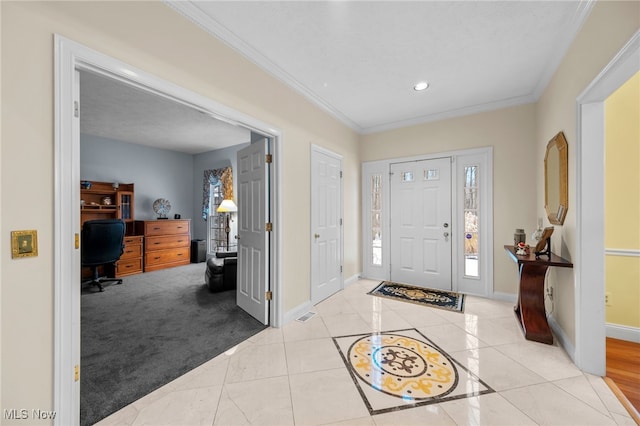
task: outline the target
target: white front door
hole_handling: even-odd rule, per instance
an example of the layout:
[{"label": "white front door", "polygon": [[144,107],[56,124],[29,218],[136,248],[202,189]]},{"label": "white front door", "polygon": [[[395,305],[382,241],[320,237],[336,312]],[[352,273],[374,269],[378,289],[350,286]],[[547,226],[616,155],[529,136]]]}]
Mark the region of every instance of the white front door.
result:
[{"label": "white front door", "polygon": [[342,208],[341,159],[339,155],[322,150],[317,147],[313,147],[311,157],[311,254],[311,301],[315,305],[343,288],[342,273]]},{"label": "white front door", "polygon": [[391,270],[390,277],[392,281],[410,284],[426,288],[451,290],[451,267],[452,261],[451,238],[451,158],[446,158],[391,164],[390,206],[391,226]]},{"label": "white front door", "polygon": [[264,139],[238,151],[237,157],[238,179],[238,254],[237,277],[237,305],[264,324],[268,324],[268,317],[269,303],[266,299],[266,293],[268,289],[269,241],[266,224],[269,220],[268,201],[268,180],[269,166],[266,162],[266,156],[268,152],[268,141]]}]

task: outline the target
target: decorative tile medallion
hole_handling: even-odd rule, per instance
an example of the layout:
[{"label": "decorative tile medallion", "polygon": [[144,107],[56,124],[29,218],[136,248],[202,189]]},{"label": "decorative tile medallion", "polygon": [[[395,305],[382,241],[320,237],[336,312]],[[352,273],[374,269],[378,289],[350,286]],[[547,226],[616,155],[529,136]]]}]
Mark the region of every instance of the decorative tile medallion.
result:
[{"label": "decorative tile medallion", "polygon": [[415,329],[403,330],[338,337],[333,339],[367,407],[372,415],[391,411],[495,392],[491,388],[457,362],[427,338]]}]

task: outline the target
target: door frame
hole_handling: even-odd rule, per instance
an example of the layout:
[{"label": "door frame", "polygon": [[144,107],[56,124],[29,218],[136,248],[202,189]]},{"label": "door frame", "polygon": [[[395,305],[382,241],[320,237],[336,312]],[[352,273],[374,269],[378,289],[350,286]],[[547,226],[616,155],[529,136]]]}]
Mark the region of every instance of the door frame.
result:
[{"label": "door frame", "polygon": [[[311,144],[310,169],[311,173],[310,182],[311,189],[310,193],[311,197],[310,204],[310,231],[309,235],[310,241],[310,284],[310,298],[312,306],[318,303],[322,300],[314,300],[314,296],[313,275],[314,271],[313,266],[315,263],[313,257],[314,251],[313,224],[313,217],[314,195],[313,191],[314,183],[313,167],[314,153],[320,153],[328,156],[340,161],[340,173],[342,174],[342,162],[343,156],[318,145]],[[342,175],[340,179],[339,196],[340,208],[339,212],[341,221],[343,221],[344,215],[344,204],[343,200],[344,192]],[[340,265],[344,265],[344,227],[342,222],[340,228]],[[340,280],[340,290],[344,290],[344,275],[341,267]]]},{"label": "door frame", "polygon": [[[494,254],[493,245],[494,236],[493,215],[493,146],[420,155],[416,156],[387,159],[362,163],[361,201],[362,205],[362,276],[369,279],[386,280],[390,279],[390,240],[383,235],[390,236],[390,226],[389,222],[390,206],[389,182],[390,164],[395,163],[426,160],[445,157],[453,158],[451,182],[452,190],[452,233],[461,228],[464,218],[461,211],[464,199],[460,176],[466,165],[479,164],[485,168],[480,185],[480,189],[484,195],[481,205],[480,225],[484,236],[480,241],[480,248],[483,255],[479,265],[481,276],[477,278],[464,276],[464,267],[461,262],[463,244],[456,238],[452,238],[452,290],[503,300],[514,300],[511,295],[494,292],[493,277]],[[371,195],[370,181],[372,176],[378,174],[383,175],[382,204],[382,266],[371,265],[372,256],[370,239],[371,219]],[[477,293],[467,289],[479,287],[483,290]]]},{"label": "door frame", "polygon": [[59,35],[55,33],[54,38],[54,229],[53,251],[54,255],[54,372],[53,389],[54,409],[58,414],[54,420],[55,425],[79,425],[80,401],[79,381],[74,380],[74,371],[80,364],[80,252],[75,242],[80,232],[79,204],[80,200],[80,145],[79,122],[74,116],[74,101],[79,99],[78,95],[76,70],[86,70],[112,78],[196,109],[215,118],[237,125],[244,126],[273,140],[273,160],[270,178],[271,184],[270,199],[272,219],[274,230],[271,234],[270,281],[273,295],[269,324],[279,328],[283,319],[282,307],[283,300],[281,280],[282,268],[282,216],[281,158],[283,135],[280,129],[204,96],[189,90]]},{"label": "door frame", "polygon": [[[640,70],[640,31],[637,31],[615,56],[576,99],[576,225],[576,240],[574,268],[575,344],[574,362],[581,370],[595,375],[604,376],[606,371],[606,335],[604,298],[605,294],[604,185],[604,172],[605,121],[604,111],[606,99],[631,77]],[[571,348],[571,342],[563,342],[563,347]]]}]

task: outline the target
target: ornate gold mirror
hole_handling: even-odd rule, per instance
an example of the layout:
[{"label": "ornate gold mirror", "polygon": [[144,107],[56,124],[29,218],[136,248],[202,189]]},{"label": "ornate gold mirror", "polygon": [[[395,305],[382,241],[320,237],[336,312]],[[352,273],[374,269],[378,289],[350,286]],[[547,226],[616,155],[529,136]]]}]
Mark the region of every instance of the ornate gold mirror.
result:
[{"label": "ornate gold mirror", "polygon": [[560,132],[550,140],[547,146],[544,162],[545,172],[545,209],[550,223],[559,225],[563,224],[568,208],[568,151],[567,142],[563,132]]}]

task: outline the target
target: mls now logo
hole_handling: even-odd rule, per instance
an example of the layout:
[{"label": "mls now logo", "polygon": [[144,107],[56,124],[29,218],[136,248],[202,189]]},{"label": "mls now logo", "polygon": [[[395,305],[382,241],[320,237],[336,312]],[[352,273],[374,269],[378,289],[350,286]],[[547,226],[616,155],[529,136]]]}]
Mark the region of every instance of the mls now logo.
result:
[{"label": "mls now logo", "polygon": [[37,409],[30,410],[24,409],[5,409],[3,414],[5,420],[14,420],[37,419],[35,420],[53,419],[57,416],[55,411],[48,411]]}]

